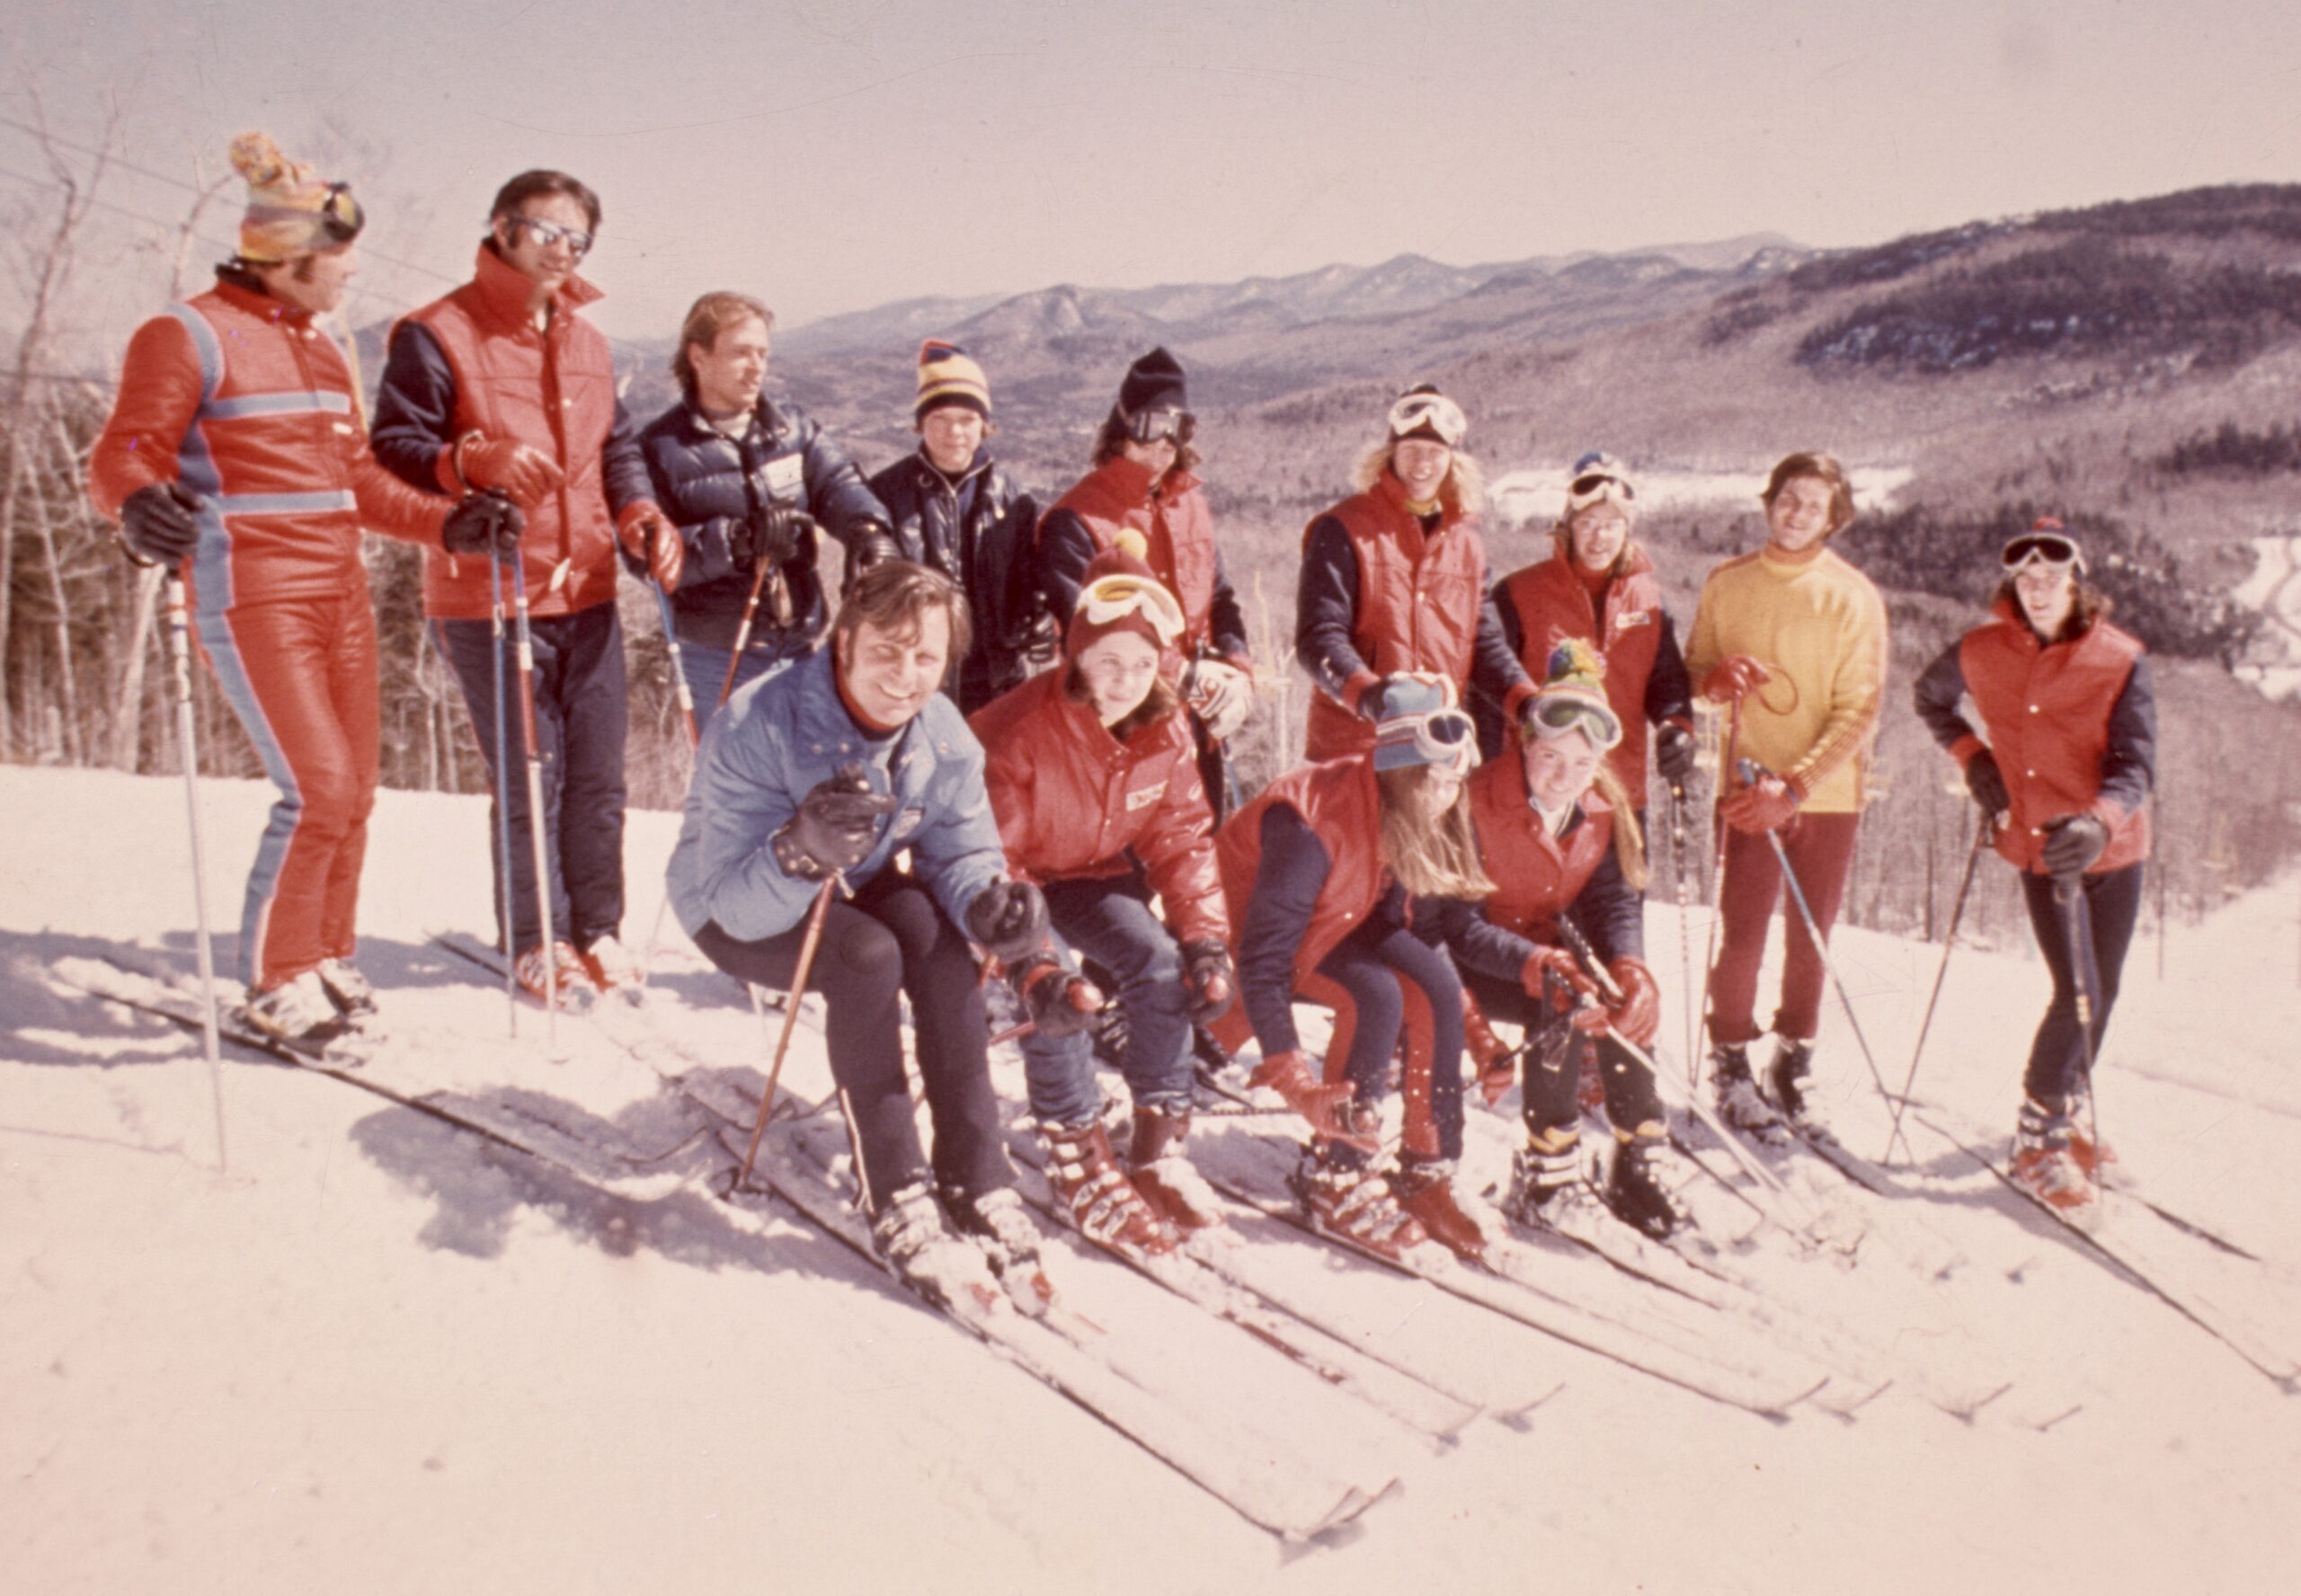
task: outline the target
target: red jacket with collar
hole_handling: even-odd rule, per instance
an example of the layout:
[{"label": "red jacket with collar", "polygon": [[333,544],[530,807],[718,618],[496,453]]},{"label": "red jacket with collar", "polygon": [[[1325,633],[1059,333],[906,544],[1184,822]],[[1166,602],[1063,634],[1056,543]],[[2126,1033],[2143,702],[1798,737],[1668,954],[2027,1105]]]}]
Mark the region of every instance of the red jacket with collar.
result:
[{"label": "red jacket with collar", "polygon": [[[580,277],[570,277],[554,297],[547,330],[538,328],[528,308],[529,280],[483,242],[472,281],[405,317],[433,334],[456,378],[455,439],[477,430],[492,439],[522,442],[552,457],[565,476],[562,487],[526,510],[523,549],[531,611],[537,616],[571,615],[615,598],[617,539],[604,479],[604,447],[614,427],[616,399],[612,352],[606,338],[576,311],[603,296]],[[480,619],[490,614],[488,561],[436,554],[427,558],[424,583],[425,613],[436,618]],[[451,445],[441,451],[436,470],[442,492],[460,495]]]},{"label": "red jacket with collar", "polygon": [[366,581],[360,548],[362,528],[436,546],[448,508],[394,478],[370,457],[345,358],[308,315],[248,286],[228,280],[140,326],[129,346],[114,410],[91,454],[88,486],[94,508],[115,519],[129,495],[155,483],[179,481],[211,501],[189,571],[192,601],[202,612],[219,613],[237,605],[334,595]]},{"label": "red jacket with collar", "polygon": [[1544,680],[1550,652],[1566,638],[1585,638],[1596,647],[1605,661],[1604,683],[1608,699],[1622,727],[1622,737],[1608,761],[1627,792],[1641,799],[1648,790],[1646,696],[1663,631],[1663,593],[1645,550],[1633,546],[1627,564],[1606,586],[1602,621],[1562,540],[1553,558],[1522,569],[1503,579],[1501,594],[1518,617],[1522,637],[1521,660],[1534,682]]},{"label": "red jacket with collar", "polygon": [[1603,797],[1592,791],[1582,798],[1583,821],[1562,838],[1550,835],[1532,806],[1515,737],[1502,754],[1483,763],[1470,779],[1470,809],[1484,865],[1497,890],[1483,902],[1483,914],[1494,924],[1541,944],[1558,944],[1556,920],[1560,910],[1571,905],[1607,856],[1612,845],[1612,811]]},{"label": "red jacket with collar", "polygon": [[[1213,615],[1216,574],[1216,552],[1211,516],[1198,477],[1186,471],[1173,471],[1154,492],[1148,467],[1118,455],[1090,472],[1064,494],[1053,510],[1072,511],[1088,529],[1098,553],[1111,549],[1120,531],[1131,528],[1144,536],[1146,563],[1177,598],[1186,624],[1177,646],[1186,660],[1215,652]],[[1251,661],[1233,659],[1231,662],[1248,669]]]},{"label": "red jacket with collar", "polygon": [[1306,758],[1323,760],[1372,750],[1375,727],[1355,711],[1355,698],[1381,678],[1408,670],[1438,674],[1455,683],[1459,696],[1467,691],[1484,589],[1487,561],[1474,519],[1447,502],[1436,531],[1426,537],[1420,521],[1408,509],[1404,486],[1395,475],[1386,471],[1376,484],[1314,518],[1303,533],[1305,549],[1317,521],[1332,515],[1346,530],[1357,564],[1358,589],[1351,643],[1369,669],[1342,704],[1323,692],[1312,694],[1306,721]]},{"label": "red jacket with collar", "polygon": [[1195,745],[1182,713],[1135,730],[1123,744],[1101,723],[1091,705],[1075,701],[1062,688],[1069,669],[1060,667],[1034,678],[978,711],[968,722],[987,754],[986,785],[1009,864],[1017,873],[1037,882],[1120,875],[1130,869],[1129,850],[1140,860],[1177,941],[1229,940],[1230,927],[1216,867],[1212,812],[1196,765]]},{"label": "red jacket with collar", "polygon": [[[2029,625],[2012,599],[2001,598],[1994,607],[1994,620],[1967,634],[1959,644],[1959,661],[1967,689],[1990,733],[1990,748],[2009,794],[2012,820],[1994,838],[1999,855],[2023,870],[2042,873],[2043,822],[2076,812],[2091,813],[2110,829],[2107,847],[2087,873],[2117,870],[2148,856],[2150,840],[2147,809],[2128,810],[2101,793],[2104,755],[2109,751],[2110,715],[2145,649],[2137,638],[2098,617],[2075,641],[2046,644]],[[1968,735],[1950,749],[1962,765],[1984,746]]]},{"label": "red jacket with collar", "polygon": [[[1271,784],[1223,823],[1215,839],[1222,888],[1233,928],[1243,927],[1260,863],[1262,819],[1272,804],[1284,804],[1295,810],[1327,847],[1330,867],[1293,960],[1293,978],[1298,986],[1380,904],[1389,876],[1380,859],[1381,798],[1370,758],[1353,757],[1296,768]],[[1245,1005],[1235,1006],[1224,1021],[1244,1024]]]}]

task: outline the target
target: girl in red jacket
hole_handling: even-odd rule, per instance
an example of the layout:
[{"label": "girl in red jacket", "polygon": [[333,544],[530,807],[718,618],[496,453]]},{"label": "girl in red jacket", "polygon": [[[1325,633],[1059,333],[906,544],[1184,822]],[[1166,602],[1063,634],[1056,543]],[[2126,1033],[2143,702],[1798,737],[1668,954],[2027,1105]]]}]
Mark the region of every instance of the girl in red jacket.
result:
[{"label": "girl in red jacket", "polygon": [[1089,1042],[1084,1032],[1051,1039],[1035,1030],[1023,1039],[1030,1105],[1049,1154],[1049,1182],[1081,1233],[1113,1251],[1138,1255],[1168,1252],[1183,1232],[1219,1223],[1213,1198],[1181,1151],[1190,1123],[1192,1023],[1211,1021],[1230,1006],[1235,984],[1227,943],[1230,927],[1214,860],[1213,816],[1195,760],[1191,728],[1159,665],[1185,627],[1181,607],[1140,557],[1140,542],[1131,533],[1089,564],[1065,639],[1066,663],[990,703],[969,723],[987,751],[986,785],[1011,869],[1044,889],[1054,933],[1115,976],[1128,1034],[1123,1064],[1134,1106],[1129,1175],[1119,1167],[1104,1127]]},{"label": "girl in red jacket", "polygon": [[[2016,1132],[2015,1179],[2042,1202],[2081,1220],[2095,1211],[2097,1138],[2076,1122],[2090,1106],[2090,1082],[2137,918],[2150,838],[2146,801],[2154,783],[2155,712],[2153,681],[2142,643],[2107,621],[2108,600],[2085,583],[2083,548],[2050,517],[2006,544],[1992,619],[1942,652],[1915,685],[1916,708],[1939,742],[1958,758],[2001,856],[2017,867],[2033,930],[2051,973],[2054,993],[2030,1053]],[[1984,724],[1978,732],[1958,710],[1969,695]],[[2090,1001],[2090,1024],[2080,1023],[2080,996]]]},{"label": "girl in red jacket", "polygon": [[[1462,989],[1452,959],[1408,928],[1412,897],[1482,898],[1495,889],[1479,866],[1463,798],[1463,779],[1475,761],[1475,728],[1443,683],[1413,678],[1395,684],[1372,752],[1296,769],[1275,782],[1224,824],[1216,840],[1225,896],[1237,930],[1243,1017],[1234,1012],[1215,1033],[1234,1051],[1252,1034],[1263,1055],[1251,1084],[1276,1090],[1312,1122],[1313,1140],[1296,1175],[1296,1190],[1317,1227],[1364,1249],[1391,1256],[1430,1236],[1467,1256],[1482,1251],[1482,1233],[1457,1204],[1451,1180],[1462,1147]],[[1390,1065],[1402,1034],[1406,1042],[1404,1144],[1388,1177],[1370,1166]],[[1330,1007],[1336,1015],[1320,1082],[1297,1035],[1291,1006],[1296,997]]]},{"label": "girl in red jacket", "polygon": [[1635,811],[1646,811],[1649,724],[1655,764],[1667,787],[1681,790],[1695,765],[1691,683],[1652,562],[1635,536],[1636,491],[1618,461],[1596,451],[1576,461],[1550,559],[1518,570],[1497,582],[1494,601],[1504,636],[1532,677],[1544,672],[1556,647],[1569,638],[1586,640],[1603,661],[1604,693],[1621,733],[1607,761]]},{"label": "girl in red jacket", "polygon": [[[1652,1075],[1612,1033],[1642,1049],[1651,1044],[1658,1020],[1658,988],[1643,957],[1641,906],[1646,873],[1640,828],[1609,757],[1624,735],[1602,661],[1578,639],[1557,648],[1519,734],[1471,777],[1469,804],[1483,866],[1499,885],[1481,907],[1442,899],[1417,905],[1417,926],[1452,947],[1471,995],[1486,1011],[1526,1027],[1522,1105],[1528,1142],[1516,1157],[1506,1211],[1522,1224],[1584,1234],[1601,1199],[1585,1178],[1577,1093],[1585,1051],[1594,1046],[1617,1144],[1604,1202],[1619,1219],[1660,1238],[1685,1221],[1674,1198],[1666,1122]],[[1604,962],[1616,993],[1608,1003],[1569,947],[1560,922],[1569,923]]]}]

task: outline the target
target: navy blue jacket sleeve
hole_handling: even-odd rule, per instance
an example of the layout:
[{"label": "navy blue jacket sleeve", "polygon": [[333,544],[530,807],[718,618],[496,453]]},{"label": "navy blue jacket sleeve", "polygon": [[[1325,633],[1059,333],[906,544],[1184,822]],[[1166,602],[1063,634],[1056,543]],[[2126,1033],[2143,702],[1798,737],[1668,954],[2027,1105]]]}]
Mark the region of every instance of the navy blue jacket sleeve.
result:
[{"label": "navy blue jacket sleeve", "polygon": [[1480,602],[1472,654],[1470,686],[1472,694],[1499,711],[1506,709],[1513,688],[1531,685],[1527,672],[1505,632],[1493,591],[1489,589]]},{"label": "navy blue jacket sleeve", "polygon": [[2135,658],[2132,670],[2110,713],[2099,797],[2115,803],[2129,815],[2146,803],[2154,784],[2156,726],[2154,678],[2146,655]]},{"label": "navy blue jacket sleeve", "polygon": [[1415,924],[1429,941],[1433,931],[1463,969],[1515,984],[1521,981],[1526,960],[1533,954],[1533,944],[1523,935],[1494,924],[1475,903],[1457,899],[1425,897],[1415,900]]},{"label": "navy blue jacket sleeve", "polygon": [[1355,552],[1339,519],[1324,515],[1310,528],[1299,575],[1295,644],[1297,655],[1319,686],[1340,700],[1351,678],[1372,670],[1355,648],[1353,637],[1360,573]]},{"label": "navy blue jacket sleeve", "polygon": [[[612,428],[603,448],[602,475],[611,513],[618,518],[631,503],[653,500],[654,496],[646,462],[638,440],[638,429],[619,398],[616,399]],[[634,573],[644,576],[644,565]]]},{"label": "navy blue jacket sleeve", "polygon": [[1248,1018],[1266,1060],[1299,1048],[1299,1039],[1292,1015],[1294,955],[1310,926],[1316,902],[1331,868],[1330,854],[1302,816],[1288,804],[1274,802],[1261,819],[1261,859],[1239,935],[1239,980]]},{"label": "navy blue jacket sleeve", "polygon": [[1658,621],[1661,630],[1656,654],[1648,679],[1642,709],[1648,723],[1657,725],[1674,720],[1690,725],[1693,715],[1692,684],[1672,620],[1666,611],[1658,611]]},{"label": "navy blue jacket sleeve", "polygon": [[816,426],[804,448],[804,472],[808,515],[843,543],[851,543],[866,524],[891,528],[893,519],[859,471],[837,443]]},{"label": "navy blue jacket sleeve", "polygon": [[1092,536],[1075,511],[1056,508],[1041,519],[1038,529],[1037,555],[1039,586],[1059,626],[1065,624],[1074,610],[1086,571],[1097,553]]},{"label": "navy blue jacket sleeve", "polygon": [[1621,871],[1616,850],[1611,846],[1568,910],[1574,923],[1589,940],[1601,960],[1609,963],[1621,957],[1644,958],[1642,898]]},{"label": "navy blue jacket sleeve", "polygon": [[1919,676],[1914,688],[1915,710],[1938,744],[1947,750],[1963,740],[1979,735],[1961,714],[1958,705],[1967,691],[1962,671],[1962,638],[1950,643]]},{"label": "navy blue jacket sleeve", "polygon": [[452,370],[435,336],[419,324],[403,321],[392,332],[370,435],[370,449],[378,462],[410,486],[436,494],[445,493],[438,474],[439,456],[452,441],[457,386]]},{"label": "navy blue jacket sleeve", "polygon": [[1209,616],[1212,645],[1216,654],[1228,659],[1250,660],[1242,609],[1233,588],[1225,572],[1220,548],[1215,551],[1215,564]]}]

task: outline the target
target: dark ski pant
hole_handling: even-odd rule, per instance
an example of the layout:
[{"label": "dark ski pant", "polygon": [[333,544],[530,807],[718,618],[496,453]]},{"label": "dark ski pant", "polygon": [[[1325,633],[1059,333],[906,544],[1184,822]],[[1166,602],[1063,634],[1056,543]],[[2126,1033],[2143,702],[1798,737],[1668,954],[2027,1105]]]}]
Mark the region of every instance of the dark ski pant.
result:
[{"label": "dark ski pant", "polygon": [[[1780,861],[1764,833],[1746,834],[1719,823],[1724,856],[1720,946],[1710,982],[1708,1028],[1715,1044],[1746,1044],[1759,1035],[1754,1018],[1758,978],[1772,916],[1779,904],[1786,924],[1786,955],[1781,996],[1772,1028],[1778,1037],[1808,1042],[1817,1035],[1827,975],[1823,948],[1817,944],[1784,885]],[[1783,849],[1826,943],[1837,915],[1851,867],[1860,815],[1849,812],[1799,814],[1782,838]]]},{"label": "dark ski pant", "polygon": [[[1151,908],[1140,874],[1047,882],[1044,889],[1053,929],[1062,943],[1106,970],[1117,985],[1115,996],[1125,1017],[1127,1036],[1123,1068],[1134,1104],[1180,1112],[1190,1107],[1192,1034],[1179,946]],[[1042,1122],[1077,1127],[1097,1119],[1101,1104],[1089,1037],[1084,1033],[1048,1042],[1033,1030],[1021,1039],[1031,1112]]]},{"label": "dark ski pant", "polygon": [[201,652],[280,795],[272,806],[246,887],[239,946],[240,979],[253,990],[268,992],[330,959],[353,955],[360,879],[378,774],[378,637],[369,591],[363,581],[355,588],[316,597],[248,604],[196,618]]},{"label": "dark ski pant", "polygon": [[[1389,1068],[1402,1033],[1406,1042],[1404,1148],[1413,1155],[1456,1159],[1461,1156],[1464,1127],[1461,1068],[1464,1032],[1461,981],[1450,953],[1424,942],[1404,927],[1387,927],[1371,916],[1337,946],[1295,989],[1300,997],[1334,1010],[1334,1026],[1326,1060],[1326,1079],[1353,1081],[1360,1103],[1376,1103],[1386,1091]],[[1367,1155],[1335,1142],[1330,1156],[1337,1165],[1363,1166]]]},{"label": "dark ski pant", "polygon": [[[2030,1096],[2049,1108],[2061,1108],[2086,1082],[2089,1052],[2086,1030],[2077,1020],[2078,971],[2065,927],[2064,913],[2055,902],[2053,877],[2024,871],[2021,880],[2025,903],[2038,944],[2051,973],[2054,995],[2033,1042],[2024,1082]],[[2119,987],[2121,971],[2137,923],[2146,865],[2137,862],[2119,869],[2082,876],[2080,911],[2090,935],[2096,985],[2090,1027],[2092,1056],[2099,1054]]]},{"label": "dark ski pant", "polygon": [[[806,984],[826,1000],[828,1059],[852,1127],[869,1210],[874,1213],[927,1171],[904,1070],[898,998],[908,992],[916,1024],[914,1040],[934,1134],[932,1174],[944,1189],[975,1194],[1014,1183],[1002,1147],[1001,1113],[988,1077],[988,1021],[972,950],[925,888],[905,873],[890,869],[875,875],[848,900],[833,900]],[[722,970],[754,985],[787,991],[804,935],[804,922],[769,938],[747,942],[731,936],[713,921],[695,935],[696,944]]]},{"label": "dark ski pant", "polygon": [[[624,910],[623,838],[626,795],[624,775],[627,712],[623,639],[615,605],[608,602],[569,616],[532,620],[535,710],[554,935],[582,948],[618,931]],[[499,803],[508,797],[512,905],[509,916],[502,900],[502,825],[492,805],[489,836],[500,944],[516,955],[541,942],[514,627],[507,615],[502,652],[505,770],[498,771],[492,625],[488,621],[445,620],[433,622],[434,644],[456,674]]]},{"label": "dark ski pant", "polygon": [[[1523,1119],[1530,1133],[1538,1135],[1575,1126],[1580,1118],[1579,1081],[1586,1052],[1595,1045],[1609,1119],[1617,1130],[1629,1134],[1643,1124],[1664,1120],[1664,1109],[1651,1072],[1609,1036],[1592,1039],[1565,1024],[1565,1015],[1546,1013],[1542,1005],[1527,994],[1523,985],[1473,971],[1465,976],[1465,984],[1488,1015],[1524,1026],[1530,1046],[1523,1056],[1521,1070]],[[1539,1031],[1548,1024],[1568,1032],[1565,1048],[1544,1047]]]}]

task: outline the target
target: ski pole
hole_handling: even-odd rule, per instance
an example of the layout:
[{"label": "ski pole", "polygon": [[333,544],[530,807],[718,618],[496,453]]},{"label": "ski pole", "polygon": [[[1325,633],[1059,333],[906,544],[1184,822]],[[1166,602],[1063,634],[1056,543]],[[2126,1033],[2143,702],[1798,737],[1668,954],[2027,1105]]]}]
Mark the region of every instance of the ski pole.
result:
[{"label": "ski pole", "polygon": [[218,1144],[219,1173],[228,1173],[220,1064],[220,1042],[212,945],[205,902],[203,854],[198,801],[196,721],[192,696],[187,605],[182,575],[173,568],[167,572],[165,596],[172,685],[177,708],[177,727],[186,788],[195,918],[196,956],[202,993],[203,1048],[209,1068]]},{"label": "ski pole", "polygon": [[490,555],[488,561],[491,581],[491,642],[493,702],[493,769],[496,789],[498,870],[505,960],[505,988],[510,1036],[518,1036],[517,949],[512,946],[513,896],[509,808],[508,737],[504,668],[505,630],[502,563]]},{"label": "ski pole", "polygon": [[[685,674],[681,647],[676,634],[675,619],[668,593],[660,583],[650,582],[659,607],[662,633],[668,651],[676,699],[682,715],[691,758],[691,776],[693,758],[699,746],[699,733],[691,687]],[[661,900],[647,944],[645,962],[652,968],[662,942],[664,923],[669,907],[668,891]]]},{"label": "ski pole", "polygon": [[1682,1000],[1684,1014],[1685,1055],[1690,1087],[1698,1086],[1697,1015],[1691,999],[1695,989],[1692,971],[1686,870],[1687,838],[1684,785],[1674,782],[1669,788],[1669,808],[1671,819],[1674,889],[1682,957]]},{"label": "ski pole", "polygon": [[2083,1050],[2089,1137],[2099,1149],[2098,1116],[2091,1083],[2095,1061],[2093,1033],[2094,1015],[2098,1007],[2099,973],[2092,933],[2090,913],[2083,892],[2082,872],[2070,872],[2053,877],[2053,895],[2063,923],[2074,992],[2076,1014]]},{"label": "ski pole", "polygon": [[758,1150],[772,1113],[777,1082],[834,893],[845,891],[844,874],[836,873],[822,883],[809,916],[795,961],[782,1024],[773,1052],[760,1105],[736,1184],[738,1190],[748,1184]]},{"label": "ski pole", "polygon": [[[1862,1033],[1851,998],[1830,955],[1822,933],[1778,833],[1769,829],[1765,834],[1781,868],[1785,883],[1823,966],[1839,998],[1879,1095],[1890,1112],[1894,1103],[1885,1086],[1880,1070]],[[1764,772],[1752,760],[1742,760],[1738,766],[1745,785],[1753,785]]]},{"label": "ski pole", "polygon": [[1889,1162],[1897,1143],[1915,1159],[1901,1129],[1930,1026],[1942,989],[1952,949],[1978,861],[1992,832],[1988,816],[1977,816],[1974,840],[1962,873],[1945,933],[1944,947],[1917,1035],[1903,1089],[1893,1104],[1891,1130],[1881,1162]]},{"label": "ski pole", "polygon": [[[537,894],[544,971],[547,1047],[555,1051],[557,1045],[556,1015],[557,1011],[556,944],[551,909],[551,883],[539,749],[536,723],[532,637],[522,552],[516,545],[512,552],[513,597],[519,681]],[[507,899],[507,927],[514,918]]]},{"label": "ski pole", "polygon": [[[1723,754],[1716,766],[1713,779],[1712,846],[1713,855],[1710,896],[1713,917],[1706,937],[1701,992],[1697,1010],[1705,1024],[1708,1020],[1707,1003],[1719,949],[1723,915],[1723,889],[1726,866],[1726,841],[1721,822],[1717,818],[1716,808],[1724,793],[1726,774],[1733,767],[1737,755],[1741,700],[1737,695],[1730,703],[1728,729]],[[1691,1053],[1687,1061],[1690,1086],[1699,1086],[1699,1067]]]},{"label": "ski pole", "polygon": [[726,672],[715,704],[715,711],[725,705],[734,687],[741,661],[748,645],[760,600],[762,588],[771,563],[762,557],[757,566],[733,642],[733,646]]}]

